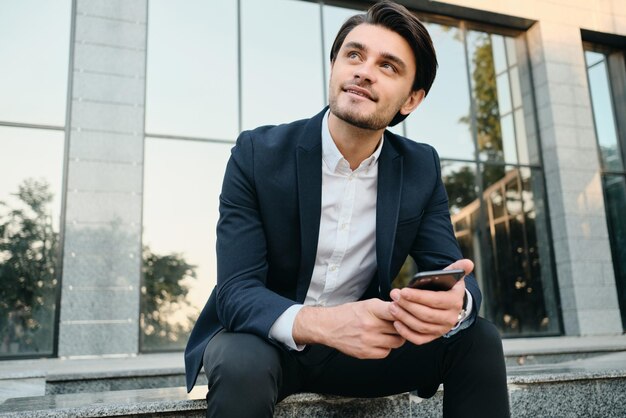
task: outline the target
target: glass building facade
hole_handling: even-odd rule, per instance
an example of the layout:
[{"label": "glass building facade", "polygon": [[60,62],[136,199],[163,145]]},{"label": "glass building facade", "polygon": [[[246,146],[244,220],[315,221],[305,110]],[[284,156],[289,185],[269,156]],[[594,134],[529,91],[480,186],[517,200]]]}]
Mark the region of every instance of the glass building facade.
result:
[{"label": "glass building facade", "polygon": [[[137,77],[145,82],[144,118],[141,197],[141,277],[136,278],[140,301],[137,321],[139,352],[181,350],[199,312],[216,282],[215,230],[222,177],[233,144],[241,131],[262,125],[283,123],[313,116],[327,104],[330,47],[344,19],[367,8],[366,2],[283,0],[188,1],[182,4],[161,0],[147,2],[145,52],[145,67]],[[541,151],[541,105],[536,97],[528,32],[517,28],[420,11],[438,52],[439,72],[427,99],[408,119],[391,130],[411,139],[433,145],[439,152],[453,226],[465,257],[475,260],[475,274],[485,296],[480,314],[495,323],[505,338],[563,334],[559,281],[548,199],[551,177]],[[0,2],[0,55],[7,58],[0,81],[0,358],[57,355],[64,250],[65,202],[70,124],[68,92],[77,69],[72,67],[73,17],[84,12],[69,0],[52,4]],[[606,67],[609,54],[587,46],[585,56],[595,121],[617,287],[623,314],[626,310],[626,242],[626,173],[624,169],[624,141],[617,128],[624,118],[616,110]],[[416,270],[409,259],[398,282]],[[19,23],[27,18],[41,29],[34,32]]]}]

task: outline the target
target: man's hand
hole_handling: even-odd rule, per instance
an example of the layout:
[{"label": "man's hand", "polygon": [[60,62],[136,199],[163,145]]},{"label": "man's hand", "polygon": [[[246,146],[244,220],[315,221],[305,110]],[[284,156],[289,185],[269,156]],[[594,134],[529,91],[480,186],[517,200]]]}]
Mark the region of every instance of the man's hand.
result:
[{"label": "man's hand", "polygon": [[[457,324],[459,315],[462,309],[465,292],[465,286],[464,279],[460,279],[453,288],[447,291],[433,291],[409,288],[393,289],[390,294],[393,301],[389,308],[392,315],[395,319],[394,326],[398,333],[407,340],[418,345],[427,343],[447,333]],[[445,269],[463,269],[467,276],[473,269],[473,262],[467,259],[461,259],[450,265]]]},{"label": "man's hand", "polygon": [[348,355],[362,359],[374,359],[386,357],[392,349],[397,348],[404,344],[405,339],[398,334],[393,322],[395,318],[390,312],[391,302],[385,302],[379,299],[364,300],[332,307],[315,307],[305,306],[300,310],[295,319],[292,332],[294,340],[297,344],[323,344],[334,348]]}]

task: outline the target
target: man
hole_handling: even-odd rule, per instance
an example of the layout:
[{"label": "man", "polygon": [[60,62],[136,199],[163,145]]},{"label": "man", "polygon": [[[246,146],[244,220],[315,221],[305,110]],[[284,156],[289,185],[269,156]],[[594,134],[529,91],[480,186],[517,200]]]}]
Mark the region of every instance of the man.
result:
[{"label": "man", "polygon": [[[272,416],[275,404],[290,394],[303,391],[359,397],[375,397],[415,390],[423,397],[431,397],[443,381],[445,417],[503,417],[509,415],[505,370],[500,339],[495,327],[477,315],[481,300],[471,261],[462,259],[452,228],[437,153],[431,148],[385,131],[386,126],[400,122],[420,104],[432,84],[437,65],[433,44],[424,26],[403,7],[387,1],[374,5],[366,14],[352,17],[342,26],[331,50],[330,107],[311,119],[278,126],[264,127],[240,134],[226,170],[220,202],[220,218],[217,229],[218,282],[194,328],[185,352],[188,390],[192,388],[203,363],[209,384],[207,416],[230,417]],[[438,292],[406,288],[391,290],[391,282],[410,253],[421,271],[461,267],[467,274],[451,290]]]}]

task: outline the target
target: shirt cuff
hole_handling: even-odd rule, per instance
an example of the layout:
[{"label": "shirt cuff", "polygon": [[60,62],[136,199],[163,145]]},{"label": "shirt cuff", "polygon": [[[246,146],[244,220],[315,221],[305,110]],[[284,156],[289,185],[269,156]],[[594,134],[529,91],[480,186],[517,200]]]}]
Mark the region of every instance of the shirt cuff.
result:
[{"label": "shirt cuff", "polygon": [[473,308],[473,299],[471,294],[466,288],[465,290],[467,297],[467,303],[465,311],[463,315],[455,326],[449,332],[444,335],[444,338],[448,338],[462,330],[467,328],[471,325],[473,321],[467,321],[467,319],[471,317],[471,313]]},{"label": "shirt cuff", "polygon": [[281,343],[291,350],[302,351],[307,346],[297,344],[294,342],[292,331],[295,318],[298,313],[305,305],[299,304],[295,304],[290,307],[281,314],[276,320],[270,329],[269,334],[269,338],[273,340]]}]

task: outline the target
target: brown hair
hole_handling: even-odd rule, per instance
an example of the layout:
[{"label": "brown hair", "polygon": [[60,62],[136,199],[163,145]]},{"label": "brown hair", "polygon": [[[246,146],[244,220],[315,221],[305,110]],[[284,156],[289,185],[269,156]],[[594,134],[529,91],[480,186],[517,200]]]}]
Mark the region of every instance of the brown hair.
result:
[{"label": "brown hair", "polygon": [[[330,54],[331,63],[334,62],[343,43],[348,34],[357,26],[365,23],[384,27],[397,33],[405,39],[413,51],[416,63],[416,72],[412,88],[413,92],[422,89],[428,94],[436,75],[438,63],[432,40],[427,30],[420,20],[403,6],[388,0],[384,0],[370,7],[366,13],[352,16],[341,27],[333,43]],[[393,126],[405,119],[407,115],[398,113],[388,126]]]}]

